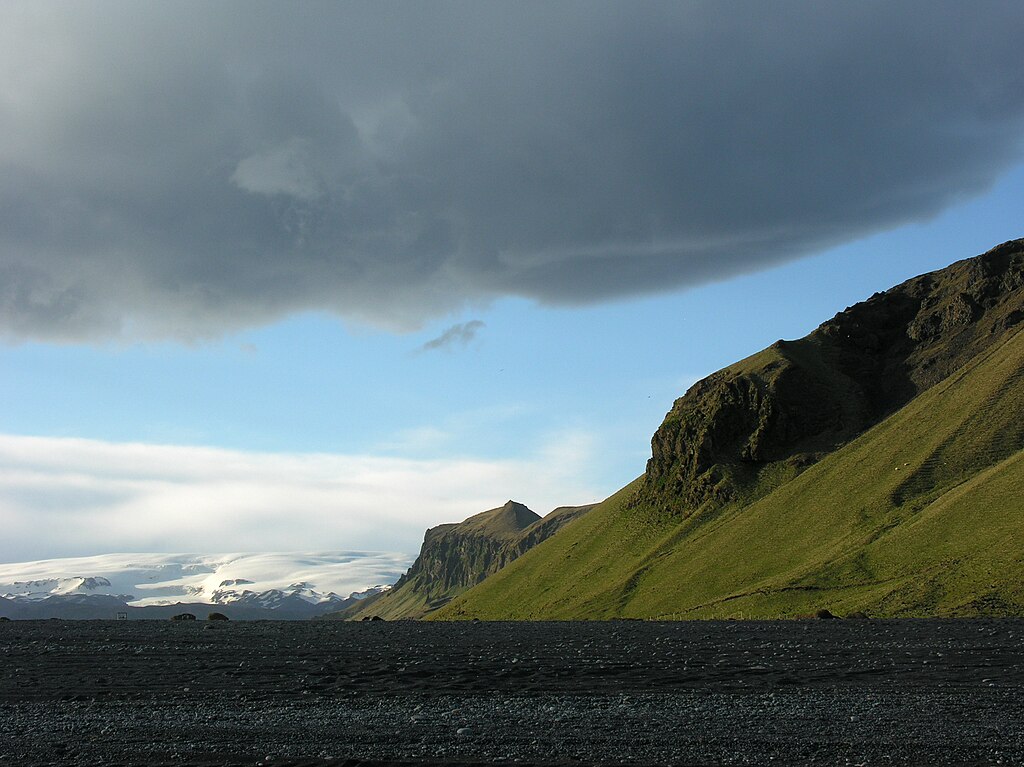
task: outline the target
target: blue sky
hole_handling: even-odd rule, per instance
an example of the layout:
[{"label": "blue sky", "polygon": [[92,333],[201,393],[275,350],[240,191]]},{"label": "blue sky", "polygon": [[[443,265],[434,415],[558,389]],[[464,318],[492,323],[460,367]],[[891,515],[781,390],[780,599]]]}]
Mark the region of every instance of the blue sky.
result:
[{"label": "blue sky", "polygon": [[[550,176],[545,169],[566,156],[557,141],[546,164],[525,172],[523,156],[483,155],[451,177],[411,154],[413,130],[439,119],[410,87],[404,100],[342,89],[334,93],[379,165],[386,159],[430,179],[464,226],[453,235],[453,213],[421,226],[432,205],[382,181],[369,200],[394,212],[383,225],[356,205],[332,222],[333,185],[364,167],[354,160],[329,176],[323,158],[348,151],[317,100],[301,103],[302,78],[289,80],[287,105],[269,110],[268,125],[309,112],[308,123],[275,128],[225,161],[218,188],[197,192],[226,219],[242,204],[219,189],[267,203],[288,236],[274,246],[274,230],[249,241],[249,212],[221,231],[215,219],[182,233],[145,207],[129,205],[129,182],[74,158],[105,152],[114,166],[163,128],[130,121],[117,147],[70,135],[98,109],[85,98],[69,128],[33,146],[30,124],[50,125],[59,113],[18,98],[34,83],[0,75],[0,105],[32,104],[0,111],[12,137],[1,159],[30,179],[65,178],[83,186],[47,202],[48,182],[0,190],[0,199],[20,211],[0,240],[0,263],[12,288],[0,304],[5,343],[0,349],[0,521],[8,531],[0,560],[129,550],[416,549],[424,528],[516,499],[544,514],[556,505],[598,501],[642,472],[652,434],[674,399],[696,380],[779,339],[800,337],[850,304],[902,281],[1020,236],[1024,175],[1020,151],[1024,109],[1016,97],[993,117],[987,100],[964,107],[948,96],[950,121],[935,139],[926,126],[947,108],[945,92],[959,75],[946,73],[915,116],[911,96],[900,120],[790,148],[791,135],[824,126],[783,120],[762,138],[807,167],[773,171],[777,189],[752,168],[728,169],[731,150],[711,157],[706,172],[685,161],[697,179],[725,177],[700,217],[666,225],[667,212],[703,206],[684,183],[677,188],[612,139],[628,130],[670,153],[689,139],[668,129],[678,113],[632,104],[652,115],[640,128],[627,121],[594,142],[606,151],[598,172],[583,149]],[[636,189],[618,222],[571,211],[563,223],[552,209],[605,211],[607,194],[588,191],[609,164],[631,168]],[[202,135],[139,181],[164,206],[184,194],[177,185],[210,137]],[[9,22],[92,54],[106,39],[102,23],[92,37],[16,3]],[[693,61],[637,57],[632,65],[682,88],[693,73]],[[212,95],[186,73],[168,110],[204,115]],[[26,229],[44,203],[93,228],[77,237],[53,226]],[[529,71],[519,83],[513,71],[505,95],[526,110],[540,87]],[[439,80],[472,95],[481,84],[462,75],[466,63],[444,61]],[[851,100],[869,98],[840,69],[859,64],[867,47],[831,61]],[[462,130],[499,131],[461,98]],[[955,48],[961,34],[949,20],[921,43]],[[230,59],[232,41],[191,40],[204,57]],[[266,57],[287,53],[314,33],[299,23]],[[378,73],[380,93],[396,93],[408,61]],[[508,135],[544,155],[543,132],[532,124]],[[985,76],[996,92],[1003,65],[997,61],[959,84],[969,91]],[[573,108],[614,112],[613,94],[603,91]],[[728,98],[693,87],[691,98],[713,113]],[[481,19],[467,19],[463,43],[501,7],[488,3]],[[44,85],[64,86],[74,77],[58,60]],[[572,84],[572,57],[542,63]],[[722,30],[751,34],[739,5]],[[833,184],[835,201],[814,198],[820,175]],[[460,325],[472,331],[445,344],[429,344]],[[133,21],[143,31],[162,21],[163,10]],[[777,99],[803,99],[800,89],[779,85]],[[332,258],[358,242],[359,259]],[[471,175],[484,160],[498,179]],[[376,30],[384,23],[369,12],[361,23]],[[191,223],[198,215],[191,200],[180,207]],[[809,18],[807,35],[831,20]],[[114,21],[130,6],[108,4]],[[52,140],[57,159],[38,159]],[[915,94],[930,85],[906,76]],[[556,38],[564,19],[551,19],[549,31]],[[240,11],[225,3],[222,23]],[[1008,6],[992,5],[993,25]],[[448,150],[434,141],[429,158]],[[894,13],[890,33],[906,20]],[[725,71],[726,84],[746,78]]]},{"label": "blue sky", "polygon": [[[245,454],[337,454],[435,461],[531,461],[547,446],[582,440],[582,455],[572,463],[573,477],[535,487],[514,472],[503,486],[481,487],[466,500],[440,495],[389,533],[358,533],[361,546],[414,552],[422,527],[448,521],[512,496],[545,513],[556,505],[597,501],[641,473],[650,450],[650,438],[671,404],[694,381],[781,338],[798,338],[844,307],[917,274],[939,268],[1018,235],[1024,176],[1024,164],[1009,170],[989,192],[955,206],[929,221],[911,224],[775,268],[692,289],[578,308],[546,307],[524,299],[501,300],[409,333],[386,332],[345,322],[325,314],[306,314],[209,342],[64,345],[30,342],[0,347],[0,395],[7,404],[0,419],[0,433],[163,445],[226,448]],[[419,349],[453,323],[474,319],[486,323],[469,343],[428,351]],[[347,527],[323,541],[307,522],[288,548],[345,547]],[[112,548],[101,531],[80,531],[81,544],[59,542],[56,553],[88,553]],[[10,557],[45,556],[53,545],[30,526]],[[180,548],[218,548],[187,528],[176,540]],[[215,541],[223,549],[242,536],[229,525]],[[248,546],[272,549],[272,542],[256,536]],[[344,515],[346,495],[341,493],[332,512]],[[139,541],[158,549],[161,537]],[[410,490],[431,492],[429,481]]]}]

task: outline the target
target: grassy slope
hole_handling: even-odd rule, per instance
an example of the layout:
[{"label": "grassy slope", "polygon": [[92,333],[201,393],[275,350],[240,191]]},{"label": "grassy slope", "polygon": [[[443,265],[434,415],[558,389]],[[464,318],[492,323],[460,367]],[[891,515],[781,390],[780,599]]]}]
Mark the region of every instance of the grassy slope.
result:
[{"label": "grassy slope", "polygon": [[[477,536],[513,545],[543,526],[557,524],[562,517],[571,517],[585,507],[561,507],[542,518],[522,504],[510,501],[503,506],[474,515],[460,523],[439,526],[433,532],[442,531],[447,535]],[[452,596],[463,592],[465,587],[444,590],[428,575],[419,573],[402,582],[393,590],[340,613],[339,617],[349,620],[360,620],[365,617],[378,616],[388,620],[423,617]]]},{"label": "grassy slope", "polygon": [[359,620],[365,617],[378,616],[388,620],[393,620],[406,617],[419,617],[430,611],[426,594],[409,589],[402,589],[401,593],[385,594],[383,598],[377,599],[349,612],[344,613],[346,619]]},{"label": "grassy slope", "polygon": [[1024,407],[1024,333],[1017,333],[858,438],[753,503],[697,513],[682,522],[643,504],[630,503],[641,480],[628,486],[580,520],[439,611],[438,618],[603,618],[616,616],[693,618],[794,616],[824,607],[841,614],[861,609],[873,615],[956,615],[1024,613],[1024,468]]}]

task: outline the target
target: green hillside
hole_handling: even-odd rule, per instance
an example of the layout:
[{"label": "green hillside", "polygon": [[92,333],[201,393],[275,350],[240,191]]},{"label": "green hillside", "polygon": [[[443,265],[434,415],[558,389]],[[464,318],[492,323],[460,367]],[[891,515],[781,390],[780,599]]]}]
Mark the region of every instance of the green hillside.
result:
[{"label": "green hillside", "polygon": [[676,403],[655,438],[646,474],[579,520],[447,605],[435,617],[456,619],[793,617],[825,608],[839,615],[862,611],[873,616],[997,615],[1024,614],[1024,395],[1024,334],[1018,332],[1024,308],[1024,243],[1016,241],[979,257],[909,282],[842,313],[804,340],[778,344],[701,382]]},{"label": "green hillside", "polygon": [[405,618],[420,618],[436,610],[552,535],[570,522],[587,513],[593,506],[559,507],[542,518],[522,504],[510,500],[503,506],[474,515],[460,523],[444,524],[427,530],[420,553],[410,569],[390,591],[381,593],[330,617],[346,620],[358,620],[375,616],[390,620]]}]

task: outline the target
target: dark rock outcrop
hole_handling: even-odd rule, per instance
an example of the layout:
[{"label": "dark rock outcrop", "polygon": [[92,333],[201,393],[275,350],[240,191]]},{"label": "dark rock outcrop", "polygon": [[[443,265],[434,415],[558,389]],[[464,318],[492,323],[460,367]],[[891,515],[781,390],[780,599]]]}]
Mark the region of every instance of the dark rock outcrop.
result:
[{"label": "dark rock outcrop", "polygon": [[503,506],[475,515],[460,523],[441,525],[427,530],[419,555],[411,567],[389,591],[365,600],[354,609],[341,613],[339,617],[359,620],[371,615],[381,615],[389,619],[420,617],[447,604],[451,599],[477,584],[591,509],[593,505],[574,507],[559,507],[543,518],[522,504],[510,500]]},{"label": "dark rock outcrop", "polygon": [[663,510],[685,516],[705,506],[716,506],[773,488],[768,471],[781,482],[856,436],[1024,326],[1024,240],[1015,240],[939,271],[919,276],[843,311],[800,341],[779,341],[762,352],[699,381],[676,402],[652,440],[652,457],[647,463],[644,501],[656,499]]},{"label": "dark rock outcrop", "polygon": [[445,595],[456,590],[468,589],[515,557],[514,544],[526,528],[542,518],[525,506],[510,500],[504,506],[474,516],[459,524],[445,524],[427,530],[420,554],[410,569],[394,586],[395,591],[415,579],[428,586],[430,594]]}]

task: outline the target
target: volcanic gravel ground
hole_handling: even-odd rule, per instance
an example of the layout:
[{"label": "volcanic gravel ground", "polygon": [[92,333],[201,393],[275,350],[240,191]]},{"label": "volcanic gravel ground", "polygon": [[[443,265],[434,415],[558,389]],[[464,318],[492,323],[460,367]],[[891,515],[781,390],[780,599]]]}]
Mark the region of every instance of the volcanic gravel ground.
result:
[{"label": "volcanic gravel ground", "polygon": [[22,621],[0,623],[0,764],[104,764],[277,765],[494,763],[547,764],[1024,764],[1024,620],[920,621],[471,623],[299,622],[218,623]]}]

